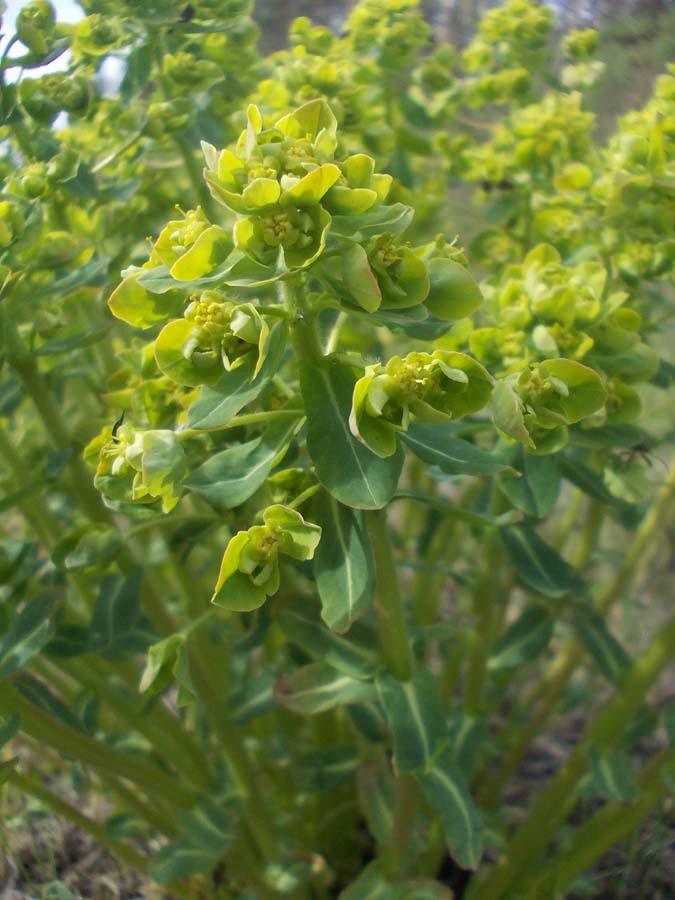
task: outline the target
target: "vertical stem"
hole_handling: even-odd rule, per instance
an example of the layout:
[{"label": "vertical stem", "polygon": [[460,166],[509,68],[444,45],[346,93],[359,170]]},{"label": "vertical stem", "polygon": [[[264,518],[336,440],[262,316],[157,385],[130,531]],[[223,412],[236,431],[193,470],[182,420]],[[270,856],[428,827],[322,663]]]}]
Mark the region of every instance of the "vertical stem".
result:
[{"label": "vertical stem", "polygon": [[134,783],[152,798],[170,797],[174,804],[182,808],[190,808],[194,800],[193,793],[176,780],[145,759],[129,754],[97,741],[61,722],[26,700],[7,680],[0,684],[0,708],[20,713],[22,730],[31,737],[48,744],[64,755],[80,760],[96,769],[128,780]]},{"label": "vertical stem", "polygon": [[558,773],[538,796],[530,812],[506,848],[500,861],[483,884],[470,894],[472,900],[501,900],[520,878],[544,852],[566,815],[568,804],[579,781],[588,768],[588,756],[592,744],[602,748],[611,747],[627,729],[645,700],[645,696],[664,668],[675,657],[675,615],[660,630],[646,651],[636,658],[609,702],[590,724],[584,735]]},{"label": "vertical stem", "polygon": [[376,574],[375,608],[382,652],[385,664],[390,673],[401,682],[410,680],[413,670],[413,659],[398,576],[390,542],[385,510],[375,510],[366,512],[366,517],[374,554]]},{"label": "vertical stem", "polygon": [[246,822],[265,860],[272,861],[279,857],[279,849],[273,823],[262,799],[258,775],[251,765],[240,735],[227,718],[224,685],[214,686],[206,663],[212,656],[207,636],[201,628],[194,633],[194,649],[190,656],[190,661],[194,684],[204,705],[210,722],[242,799]]},{"label": "vertical stem", "polygon": [[[478,714],[482,708],[486,677],[486,665],[491,644],[494,636],[495,606],[500,586],[500,571],[503,554],[503,547],[496,528],[488,530],[482,550],[483,561],[473,596],[473,604],[477,622],[470,639],[465,705],[468,715],[473,716]],[[497,488],[494,486],[491,507],[493,516],[502,510],[503,502]]]},{"label": "vertical stem", "polygon": [[549,864],[550,869],[556,872],[556,890],[561,891],[568,887],[577,877],[590,868],[612,847],[626,838],[664,797],[669,792],[665,776],[667,771],[672,770],[675,763],[675,751],[664,748],[652,757],[643,770],[638,781],[639,796],[631,803],[608,803],[576,830],[570,845],[552,858]]},{"label": "vertical stem", "polygon": [[[485,803],[493,803],[527,751],[531,743],[556,705],[571,677],[584,656],[584,649],[576,638],[571,637],[529,695],[523,701],[524,707],[532,710],[526,727],[517,737],[497,774],[485,788]],[[660,529],[666,526],[669,520],[669,511],[675,490],[675,458],[667,477],[659,490],[652,506],[641,522],[627,551],[614,575],[599,595],[596,602],[596,608],[603,616],[623,594],[633,581],[637,571],[644,571],[643,567],[658,549],[658,542],[653,539]],[[588,562],[587,547],[591,545],[585,542],[577,550],[577,561]],[[593,514],[599,516],[598,510]]]},{"label": "vertical stem", "polygon": [[69,820],[82,831],[91,835],[100,845],[106,849],[122,863],[140,872],[148,871],[148,859],[126,844],[113,838],[96,822],[85,816],[76,808],[65,801],[54,792],[41,783],[37,778],[24,775],[14,770],[10,776],[10,782],[23,792],[37,799],[60,816]]}]

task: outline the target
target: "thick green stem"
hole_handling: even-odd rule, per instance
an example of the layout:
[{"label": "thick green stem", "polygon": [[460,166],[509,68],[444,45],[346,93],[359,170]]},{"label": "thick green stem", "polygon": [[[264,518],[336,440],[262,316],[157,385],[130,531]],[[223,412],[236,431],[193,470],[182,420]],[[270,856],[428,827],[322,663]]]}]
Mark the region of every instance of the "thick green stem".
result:
[{"label": "thick green stem", "polygon": [[[26,520],[34,532],[47,547],[52,546],[59,536],[59,525],[44,501],[41,486],[29,495],[17,499],[17,505]],[[2,423],[0,421],[0,456],[5,462],[16,483],[17,487],[22,488],[30,484],[32,476],[24,465],[22,460],[10,440]]]},{"label": "thick green stem", "polygon": [[[484,788],[484,801],[488,804],[494,803],[537,735],[560,699],[571,677],[584,657],[585,650],[576,638],[571,637],[529,695],[523,701],[524,708],[532,710],[525,728],[517,737],[496,775]],[[615,573],[597,598],[596,609],[604,616],[636,578],[636,572],[643,571],[645,563],[658,551],[658,542],[654,540],[655,536],[669,521],[669,509],[675,490],[675,459],[668,477],[662,485],[652,506],[641,522],[627,551]],[[577,562],[587,562],[590,557],[588,547],[592,545],[588,542],[582,542],[577,551]],[[594,509],[601,522],[600,513],[592,505],[590,512]],[[505,734],[505,740],[510,743],[510,734]]]},{"label": "thick green stem", "polygon": [[491,530],[488,534],[483,546],[485,557],[485,561],[473,594],[473,607],[477,622],[470,639],[465,699],[465,704],[468,715],[475,716],[481,711],[484,697],[488,657],[494,634],[495,606],[499,590],[499,569],[503,552],[502,545],[495,530]]},{"label": "thick green stem", "polygon": [[96,660],[87,661],[74,659],[64,666],[80,683],[100,696],[115,714],[119,721],[136,730],[148,740],[158,754],[162,755],[174,766],[175,770],[198,790],[207,790],[211,785],[208,763],[202,752],[180,728],[172,728],[167,721],[171,716],[163,717],[158,722],[152,711],[138,711],[131,706],[123,694],[118,692],[110,678],[110,672],[97,673]]},{"label": "thick green stem", "polygon": [[382,847],[381,854],[382,865],[387,876],[390,880],[395,882],[405,875],[410,862],[415,820],[415,811],[418,795],[417,785],[412,777],[408,775],[399,778],[396,783],[396,797],[391,834],[387,843]]},{"label": "thick green stem", "polygon": [[0,683],[0,709],[18,713],[21,717],[21,727],[24,732],[35,739],[48,744],[61,753],[90,765],[96,769],[131,781],[151,797],[163,798],[170,797],[175,805],[187,809],[193,805],[194,795],[172,777],[144,759],[123,752],[115,748],[94,740],[57,720],[25,699],[9,682]]},{"label": "thick green stem", "polygon": [[65,801],[53,791],[45,786],[36,778],[24,775],[15,770],[10,776],[10,783],[26,794],[35,798],[58,815],[70,821],[80,830],[90,835],[122,863],[138,871],[148,871],[148,859],[128,845],[111,837],[99,824],[84,815],[76,808]]},{"label": "thick green stem", "polygon": [[68,466],[76,495],[91,521],[109,522],[111,517],[103,505],[97,492],[93,486],[91,478],[78,449],[72,445],[71,439],[62,417],[62,412],[54,400],[43,376],[39,371],[34,357],[24,345],[11,318],[11,313],[5,317],[5,329],[8,346],[8,360],[35,406],[51,441],[57,449],[69,452]]},{"label": "thick green stem", "polygon": [[568,804],[579,781],[587,770],[590,748],[594,745],[602,749],[612,747],[625,732],[644,703],[648,691],[675,655],[675,615],[663,626],[646,651],[636,658],[610,701],[589,725],[583,737],[558,773],[538,796],[530,812],[507,847],[499,863],[492,871],[485,882],[470,894],[471,900],[501,900],[520,878],[545,851],[568,811]]},{"label": "thick green stem", "polygon": [[407,681],[411,678],[413,670],[413,658],[397,571],[390,542],[385,510],[376,510],[365,513],[374,554],[376,577],[375,608],[383,659],[388,670],[398,680]]},{"label": "thick green stem", "polygon": [[194,684],[204,705],[212,728],[216,736],[242,800],[246,822],[264,859],[269,862],[279,858],[279,848],[273,821],[263,801],[258,775],[252,766],[240,735],[228,719],[225,698],[227,686],[220,683],[215,686],[206,663],[212,656],[208,635],[201,629],[194,633],[194,647],[190,660]]},{"label": "thick green stem", "polygon": [[638,781],[639,797],[629,803],[608,803],[575,831],[571,844],[551,859],[549,869],[556,872],[556,890],[563,891],[580,875],[591,868],[608,850],[628,837],[668,793],[666,774],[669,769],[674,775],[675,751],[665,747],[653,756],[644,769]]},{"label": "thick green stem", "polygon": [[174,136],[174,142],[181,155],[192,186],[207,217],[213,221],[217,216],[217,207],[202,176],[202,169],[188,140],[177,132]]}]

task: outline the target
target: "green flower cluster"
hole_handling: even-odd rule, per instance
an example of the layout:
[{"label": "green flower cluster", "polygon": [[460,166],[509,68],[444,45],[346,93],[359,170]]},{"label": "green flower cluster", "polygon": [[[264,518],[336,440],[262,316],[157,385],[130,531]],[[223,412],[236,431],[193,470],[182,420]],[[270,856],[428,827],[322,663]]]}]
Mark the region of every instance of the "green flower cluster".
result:
[{"label": "green flower cluster", "polygon": [[247,128],[233,150],[226,149],[218,153],[212,145],[203,144],[206,161],[205,177],[214,198],[239,216],[234,226],[234,245],[260,264],[278,270],[297,270],[311,265],[323,251],[331,221],[331,213],[361,213],[382,203],[387,193],[392,178],[375,174],[371,160],[361,155],[337,164],[333,161],[337,142],[337,122],[328,105],[318,100],[309,102],[294,112],[279,119],[271,129],[263,129],[262,117],[256,107],[249,107]]},{"label": "green flower cluster", "polygon": [[374,57],[382,67],[396,69],[408,66],[414,62],[420,51],[429,42],[431,30],[420,13],[418,0],[365,0],[355,7],[348,18],[346,29],[356,54],[366,54]]},{"label": "green flower cluster", "polygon": [[550,92],[540,101],[512,111],[508,117],[497,125],[493,138],[486,143],[468,148],[459,160],[450,161],[451,171],[461,172],[468,180],[499,182],[511,180],[523,186],[537,186],[540,181],[548,181],[567,163],[588,160],[592,151],[591,133],[594,123],[594,115],[582,109],[581,95],[576,93],[567,94]]},{"label": "green flower cluster", "polygon": [[256,525],[235,535],[227,545],[211,602],[228,609],[238,611],[250,611],[262,605],[267,597],[278,592],[280,581],[279,556],[284,555],[300,561],[312,559],[321,537],[321,527],[305,521],[300,513],[289,507],[274,505],[265,509],[262,515],[264,525]]},{"label": "green flower cluster", "polygon": [[[538,371],[537,364],[549,365],[551,360],[564,356],[568,362],[583,360],[584,366],[576,369],[577,374],[590,367],[598,373],[604,394],[603,401],[592,409],[584,408],[583,416],[556,423],[561,427],[593,414],[593,424],[618,424],[636,419],[641,409],[639,396],[631,384],[649,379],[658,367],[658,356],[640,337],[645,325],[639,313],[625,305],[629,295],[623,291],[612,291],[606,269],[599,263],[590,261],[571,266],[563,265],[560,255],[551,245],[540,245],[528,253],[522,264],[508,266],[498,284],[483,286],[492,323],[475,329],[468,336],[469,347],[478,359],[507,376],[518,376],[518,396],[530,398],[530,386],[523,394],[523,372]],[[547,390],[560,397],[560,385],[549,379]],[[551,420],[543,418],[538,423],[549,428]],[[504,431],[514,435],[514,428],[503,427]],[[564,437],[566,433],[560,428],[557,434]],[[528,374],[527,385],[533,380]],[[572,371],[567,365],[565,373]]]},{"label": "green flower cluster", "polygon": [[175,433],[167,429],[149,430],[135,429],[131,425],[122,424],[111,431],[107,426],[84,450],[85,459],[96,468],[94,484],[112,508],[124,508],[127,503],[138,503],[159,506],[163,513],[171,512],[182,495],[182,483],[187,473],[185,454]]},{"label": "green flower cluster", "polygon": [[547,6],[527,0],[511,0],[505,4],[487,12],[481,21],[476,36],[463,52],[461,58],[464,76],[458,80],[453,91],[447,98],[455,105],[460,102],[472,108],[491,103],[521,102],[530,96],[531,76],[541,65],[551,31],[553,19],[551,11]]},{"label": "green flower cluster", "polygon": [[486,405],[492,392],[492,379],[485,368],[466,354],[452,351],[436,350],[432,353],[414,352],[404,357],[394,356],[387,363],[367,366],[363,377],[358,380],[354,388],[350,425],[353,434],[381,458],[393,455],[397,448],[396,433],[406,432],[413,417],[429,423],[439,423],[477,411]]},{"label": "green flower cluster", "polygon": [[215,291],[204,291],[189,304],[182,318],[166,324],[155,341],[155,357],[160,370],[177,383],[189,386],[217,383],[222,374],[247,364],[252,377],[258,374],[265,357],[269,326],[252,303],[236,304]]},{"label": "green flower cluster", "polygon": [[594,180],[589,199],[601,208],[605,227],[602,236],[605,249],[616,257],[618,273],[630,287],[642,280],[667,277],[671,273],[675,259],[675,193],[673,187],[675,183],[675,65],[670,65],[667,73],[656,79],[654,95],[642,109],[629,113],[621,119],[616,133],[610,141],[604,156],[602,174]]}]

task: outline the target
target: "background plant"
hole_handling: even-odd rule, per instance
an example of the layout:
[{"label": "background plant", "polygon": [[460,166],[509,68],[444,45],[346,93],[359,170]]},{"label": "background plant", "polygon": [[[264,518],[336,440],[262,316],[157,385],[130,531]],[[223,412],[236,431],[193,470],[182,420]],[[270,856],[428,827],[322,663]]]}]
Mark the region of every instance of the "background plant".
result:
[{"label": "background plant", "polygon": [[[561,60],[550,61],[551,14],[545,6],[513,0],[487,14],[462,54],[431,38],[414,1],[366,0],[355,7],[340,37],[303,19],[293,24],[289,49],[259,61],[247,3],[144,7],[92,4],[77,26],[60,26],[48,2],[25,6],[1,63],[5,186],[0,206],[3,363],[0,446],[5,476],[0,705],[6,781],[87,830],[124,863],[169,886],[175,896],[411,897],[563,897],[581,874],[664,800],[672,783],[672,710],[654,699],[653,688],[672,659],[675,625],[670,619],[628,647],[616,638],[612,608],[642,585],[652,562],[669,565],[659,532],[671,522],[675,475],[657,461],[670,445],[672,365],[668,358],[673,263],[675,71],[660,75],[645,106],[624,116],[605,145],[597,143],[587,97],[601,77],[594,31],[569,32]],[[536,794],[517,823],[502,798],[523,757],[563,703],[584,709],[587,727],[557,775]],[[44,782],[22,749],[38,746],[49,770],[68,772],[78,795],[103,794],[111,806],[106,823],[89,818]],[[108,57],[122,58],[125,74],[117,92],[104,95],[97,72]],[[70,48],[68,71],[28,77]],[[466,223],[456,210],[470,195],[480,213]]]}]

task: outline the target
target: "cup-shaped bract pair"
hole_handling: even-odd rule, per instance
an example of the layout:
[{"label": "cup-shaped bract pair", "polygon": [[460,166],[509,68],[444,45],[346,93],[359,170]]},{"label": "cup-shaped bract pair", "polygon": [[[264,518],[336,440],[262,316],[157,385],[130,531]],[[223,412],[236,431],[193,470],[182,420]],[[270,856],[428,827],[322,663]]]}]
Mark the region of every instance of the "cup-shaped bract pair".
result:
[{"label": "cup-shaped bract pair", "polygon": [[215,383],[223,374],[244,365],[248,365],[251,377],[255,377],[264,361],[269,330],[268,324],[252,303],[237,304],[215,291],[207,290],[194,298],[185,311],[184,318],[172,321],[163,328],[155,341],[155,359],[161,371],[177,383],[189,386]]},{"label": "cup-shaped bract pair", "polygon": [[413,416],[428,423],[439,423],[477,411],[488,403],[492,389],[492,378],[485,368],[469,356],[456,351],[436,350],[432,353],[414,352],[404,357],[394,356],[387,363],[368,366],[363,377],[355,383],[350,423],[351,432],[379,457],[390,457],[397,449],[396,433],[406,431]]},{"label": "cup-shaped bract pair", "polygon": [[528,366],[520,373],[499,381],[495,386],[492,405],[495,425],[501,431],[540,454],[557,452],[567,443],[568,433],[567,426],[589,417],[603,408],[607,394],[601,378],[596,371],[574,360],[559,358]]},{"label": "cup-shaped bract pair", "polygon": [[250,611],[262,605],[267,597],[276,593],[280,583],[279,554],[301,561],[312,559],[321,536],[321,527],[305,521],[300,513],[288,507],[275,505],[267,508],[263,513],[263,525],[254,525],[246,531],[238,532],[229,542],[224,554],[212,599],[214,604],[236,611]]},{"label": "cup-shaped bract pair", "polygon": [[391,181],[390,176],[375,174],[373,160],[361,153],[338,163],[333,159],[337,142],[337,121],[325,101],[313,100],[278,120],[273,127],[264,129],[260,111],[254,106],[249,106],[247,129],[243,132],[233,150],[227,148],[219,152],[211,144],[202,144],[206,165],[204,177],[214,198],[240,217],[234,228],[234,244],[258,263],[281,271],[304,268],[312,264],[323,251],[331,221],[331,214],[360,214],[385,200]]},{"label": "cup-shaped bract pair", "polygon": [[184,450],[175,433],[169,429],[141,430],[127,424],[121,424],[110,433],[108,426],[84,449],[85,460],[96,466],[94,485],[107,500],[125,503],[157,504],[164,513],[171,512],[182,495],[182,483],[187,471]]}]

